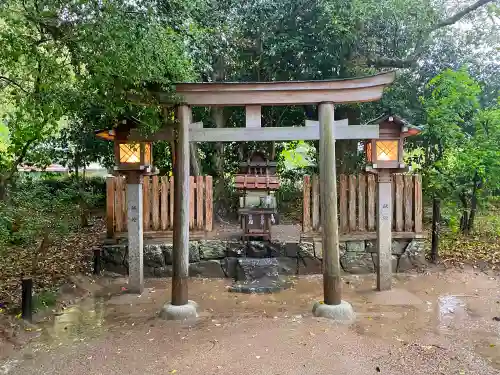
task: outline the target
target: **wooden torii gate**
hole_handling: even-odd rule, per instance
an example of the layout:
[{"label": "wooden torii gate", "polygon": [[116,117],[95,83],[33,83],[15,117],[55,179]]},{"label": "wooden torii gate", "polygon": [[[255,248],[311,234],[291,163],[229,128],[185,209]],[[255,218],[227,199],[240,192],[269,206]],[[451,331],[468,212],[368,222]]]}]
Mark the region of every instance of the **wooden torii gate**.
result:
[{"label": "wooden torii gate", "polygon": [[[375,101],[381,98],[384,88],[395,80],[395,72],[387,72],[367,77],[340,80],[239,83],[184,83],[176,85],[176,92],[182,100],[177,108],[178,125],[176,129],[168,128],[161,129],[146,140],[175,140],[174,185],[175,198],[174,211],[172,299],[163,309],[161,314],[168,319],[185,319],[197,315],[195,303],[188,300],[189,234],[189,206],[190,142],[288,141],[295,140],[320,140],[320,190],[321,218],[322,222],[324,299],[321,305],[351,309],[349,304],[341,300],[341,272],[339,260],[339,237],[338,232],[335,145],[335,139],[362,139],[379,138],[378,125],[348,125],[347,120],[334,121],[334,104]],[[283,127],[261,127],[261,106],[272,105],[300,105],[316,103],[319,107],[319,121],[306,121],[305,126]],[[204,128],[202,123],[193,123],[191,106],[244,106],[246,111],[246,127],[234,128]],[[172,106],[171,96],[161,93],[155,93],[162,105]],[[132,131],[128,140],[145,140],[138,132]],[[319,316],[336,317],[335,313],[318,312],[315,305],[313,312]],[[142,255],[142,249],[128,249],[136,251]]]}]

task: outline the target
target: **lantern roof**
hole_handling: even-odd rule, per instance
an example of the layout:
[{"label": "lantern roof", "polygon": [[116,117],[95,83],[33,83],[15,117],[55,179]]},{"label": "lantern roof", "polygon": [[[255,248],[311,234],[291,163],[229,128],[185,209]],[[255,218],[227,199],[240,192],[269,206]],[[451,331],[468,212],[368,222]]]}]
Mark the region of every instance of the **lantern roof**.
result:
[{"label": "lantern roof", "polygon": [[118,134],[118,138],[122,138],[119,135],[124,133],[128,135],[131,129],[136,129],[140,121],[132,117],[124,117],[117,120],[114,125],[110,128],[102,129],[95,131],[95,135],[99,138],[110,141],[113,141],[117,139],[117,134]]},{"label": "lantern roof", "polygon": [[407,120],[391,112],[387,112],[372,120],[367,123],[369,125],[373,125],[385,123],[393,123],[398,126],[400,126],[402,130],[402,136],[404,137],[416,135],[420,133],[423,130],[422,127],[410,124]]}]

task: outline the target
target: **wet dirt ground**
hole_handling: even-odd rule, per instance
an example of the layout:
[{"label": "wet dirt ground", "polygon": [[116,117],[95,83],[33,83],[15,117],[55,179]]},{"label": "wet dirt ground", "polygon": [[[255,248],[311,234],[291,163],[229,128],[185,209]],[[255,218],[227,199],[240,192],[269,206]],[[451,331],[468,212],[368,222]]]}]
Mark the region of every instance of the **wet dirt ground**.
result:
[{"label": "wet dirt ground", "polygon": [[472,269],[433,270],[424,274],[396,275],[392,291],[374,292],[375,279],[373,275],[344,277],[344,299],[352,303],[357,315],[357,321],[349,327],[311,316],[312,302],[322,299],[322,277],[316,276],[295,279],[294,288],[272,295],[245,295],[226,292],[227,280],[192,279],[190,283],[190,298],[200,304],[200,318],[192,322],[168,322],[158,319],[157,313],[170,296],[170,280],[148,280],[146,292],[141,296],[120,293],[122,287],[126,287],[126,279],[113,279],[101,292],[101,296],[86,299],[49,320],[39,323],[40,336],[16,354],[0,363],[0,374],[24,375],[29,374],[86,374],[153,374],[268,374],[277,375],[300,374],[347,374],[351,375],[382,374],[500,374],[500,322],[493,319],[500,316],[500,278]]}]

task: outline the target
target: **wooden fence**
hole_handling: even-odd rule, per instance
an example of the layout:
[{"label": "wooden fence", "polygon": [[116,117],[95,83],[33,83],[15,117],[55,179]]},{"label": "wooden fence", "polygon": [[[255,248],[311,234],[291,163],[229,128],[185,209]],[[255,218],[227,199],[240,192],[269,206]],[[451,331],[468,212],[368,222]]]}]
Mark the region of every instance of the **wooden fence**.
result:
[{"label": "wooden fence", "polygon": [[[169,231],[173,229],[174,188],[173,177],[163,176],[144,177],[143,188],[143,221],[144,231]],[[206,231],[212,231],[213,227],[212,217],[213,213],[213,201],[212,176],[190,176],[190,208],[189,225],[191,230]],[[115,233],[127,232],[127,185],[123,177],[107,177],[107,231],[108,237],[112,237]]]},{"label": "wooden fence", "polygon": [[[376,203],[377,187],[376,176],[372,174],[362,174],[358,175],[340,175],[338,183],[339,231],[342,234],[360,232],[374,232],[376,228]],[[422,187],[420,175],[412,175],[394,174],[392,187],[393,207],[393,231],[419,234],[423,232],[422,215]],[[303,232],[320,231],[320,213],[319,180],[318,175],[304,176],[303,199]]]}]

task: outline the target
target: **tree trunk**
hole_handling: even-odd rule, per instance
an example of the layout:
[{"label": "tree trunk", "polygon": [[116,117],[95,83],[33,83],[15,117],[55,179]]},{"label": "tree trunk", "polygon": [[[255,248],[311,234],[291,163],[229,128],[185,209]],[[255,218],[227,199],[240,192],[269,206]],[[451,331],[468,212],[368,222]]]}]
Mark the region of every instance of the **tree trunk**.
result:
[{"label": "tree trunk", "polygon": [[0,177],[0,201],[4,201],[6,200],[6,196],[7,188],[5,179],[2,177]]},{"label": "tree trunk", "polygon": [[[337,172],[340,174],[355,173],[358,165],[358,141],[348,140],[336,140],[336,147]],[[335,119],[339,120],[347,118],[350,125],[355,125],[360,123],[360,119],[361,113],[359,107],[352,107],[340,107],[335,114]]]},{"label": "tree trunk", "polygon": [[190,147],[190,152],[191,170],[191,174],[194,176],[200,176],[201,174],[201,164],[199,158],[198,151],[198,147],[196,143],[190,142],[189,149]]},{"label": "tree trunk", "polygon": [[461,192],[463,193],[460,193],[460,200],[462,204],[462,214],[460,222],[460,229],[462,233],[465,233],[467,228],[468,220],[468,207],[467,200],[465,192]]},{"label": "tree trunk", "polygon": [[80,161],[79,157],[75,157],[75,163],[74,167],[75,171],[75,180],[78,190],[78,201],[80,212],[80,223],[82,227],[86,227],[89,225],[88,214],[88,210],[87,205],[85,199],[84,182],[85,178],[85,166],[84,168],[82,177],[80,177],[79,168]]},{"label": "tree trunk", "polygon": [[471,198],[470,212],[467,224],[466,230],[466,234],[468,234],[472,232],[474,227],[474,223],[477,209],[477,194],[480,181],[478,181],[478,175],[476,170],[473,181],[473,188]]},{"label": "tree trunk", "polygon": [[[226,205],[223,199],[224,192],[225,188],[224,171],[224,162],[223,158],[224,152],[224,144],[221,142],[217,142],[215,145],[214,162],[214,167],[216,175],[215,178],[214,194],[215,200],[215,209],[217,213],[222,210]],[[212,107],[212,117],[217,128],[224,128],[225,123],[224,118],[223,107]]]}]

